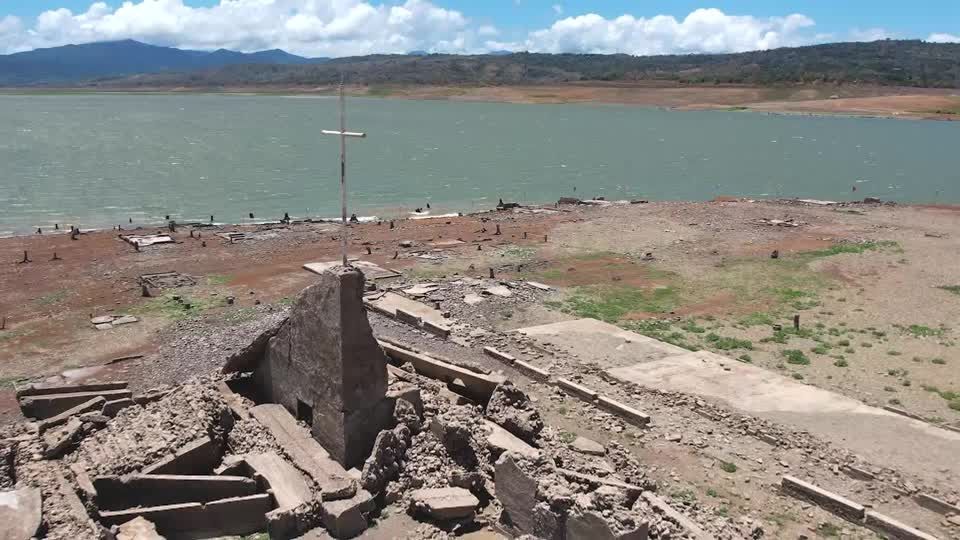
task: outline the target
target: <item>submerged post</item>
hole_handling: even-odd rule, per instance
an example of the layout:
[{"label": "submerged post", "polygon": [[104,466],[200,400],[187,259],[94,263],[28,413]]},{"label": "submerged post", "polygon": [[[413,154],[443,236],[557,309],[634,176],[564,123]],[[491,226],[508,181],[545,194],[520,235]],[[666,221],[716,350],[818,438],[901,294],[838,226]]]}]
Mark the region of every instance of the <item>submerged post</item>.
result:
[{"label": "submerged post", "polygon": [[345,180],[346,172],[346,137],[366,138],[366,134],[361,132],[346,132],[346,121],[344,87],[342,78],[339,88],[340,131],[322,130],[323,135],[336,135],[340,137],[340,183],[341,205],[341,243],[342,265],[349,266],[347,250],[348,250],[347,233],[347,209]]}]

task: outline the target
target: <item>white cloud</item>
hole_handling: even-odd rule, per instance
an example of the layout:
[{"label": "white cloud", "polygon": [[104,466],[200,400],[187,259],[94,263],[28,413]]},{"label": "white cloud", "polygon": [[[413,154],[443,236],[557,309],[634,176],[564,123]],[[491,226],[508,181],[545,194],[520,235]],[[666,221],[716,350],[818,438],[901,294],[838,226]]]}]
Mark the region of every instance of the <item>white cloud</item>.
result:
[{"label": "white cloud", "polygon": [[[928,37],[926,41],[930,42],[939,43],[960,43],[960,35],[956,35],[945,33],[933,33]],[[2,27],[1,23],[0,27]]]},{"label": "white cloud", "polygon": [[[471,21],[461,12],[439,6],[447,0],[222,0],[212,7],[191,7],[188,0],[127,0],[115,8],[99,0],[82,13],[74,13],[64,8],[44,12],[30,26],[17,17],[0,15],[0,54],[67,44],[131,38],[154,44],[206,50],[221,48],[245,51],[279,48],[307,56],[342,56],[375,53],[400,53],[416,50],[435,52],[472,53],[493,50],[527,50],[537,52],[571,52],[648,54],[737,52],[831,41],[841,34],[815,33],[813,20],[799,13],[769,18],[727,14],[717,9],[696,9],[681,19],[665,15],[639,17],[629,14],[608,18],[592,13],[564,17],[548,27],[504,38],[495,26]],[[853,29],[844,37],[857,40],[873,40],[892,36],[886,29]],[[960,41],[956,35],[932,34],[928,41]],[[564,13],[563,2],[550,6],[559,17]]]},{"label": "white cloud", "polygon": [[[460,12],[440,7],[428,0],[408,0],[396,5],[378,4],[360,0],[224,0],[212,7],[191,7],[182,0],[131,0],[114,9],[103,2],[94,2],[86,12],[76,14],[64,8],[42,12],[32,28],[25,28],[21,21],[13,17],[0,18],[0,53],[77,43],[131,38],[155,44],[202,49],[226,48],[244,51],[278,48],[310,56],[340,56],[374,53],[401,53],[416,49],[441,52],[472,52],[480,46],[467,18]],[[488,27],[484,35],[491,35]]]},{"label": "white cloud", "polygon": [[549,28],[531,32],[524,42],[512,44],[514,49],[524,49],[537,52],[554,52],[626,53],[637,55],[704,52],[709,53],[734,52],[798,45],[809,43],[814,39],[805,31],[815,24],[813,20],[801,14],[764,18],[728,15],[717,9],[697,9],[682,20],[663,15],[646,18],[623,15],[612,20],[593,13],[558,20]]}]

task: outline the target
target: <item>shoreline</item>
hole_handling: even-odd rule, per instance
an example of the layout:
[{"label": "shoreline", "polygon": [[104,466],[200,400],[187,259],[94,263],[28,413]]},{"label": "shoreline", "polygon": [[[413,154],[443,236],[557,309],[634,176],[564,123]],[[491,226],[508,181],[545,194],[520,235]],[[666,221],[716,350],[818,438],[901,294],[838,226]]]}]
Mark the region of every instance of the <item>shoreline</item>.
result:
[{"label": "shoreline", "polygon": [[[923,120],[960,121],[960,89],[946,89],[903,87],[821,87],[816,85],[771,87],[737,86],[680,86],[641,84],[601,84],[592,83],[560,83],[549,85],[458,86],[401,85],[394,84],[350,86],[345,91],[352,97],[437,101],[531,104],[604,104],[656,108],[678,111],[730,110],[767,113],[832,117],[919,119]],[[78,95],[177,95],[264,96],[294,97],[335,95],[336,87],[255,86],[212,87],[64,87],[0,87],[0,95],[37,96]]]}]

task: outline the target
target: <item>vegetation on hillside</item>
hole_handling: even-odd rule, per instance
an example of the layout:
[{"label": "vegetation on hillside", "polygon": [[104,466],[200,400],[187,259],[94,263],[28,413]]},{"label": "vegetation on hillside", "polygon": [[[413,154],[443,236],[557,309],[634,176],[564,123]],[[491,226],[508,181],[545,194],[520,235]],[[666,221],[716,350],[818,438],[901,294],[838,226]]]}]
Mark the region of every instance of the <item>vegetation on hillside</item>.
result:
[{"label": "vegetation on hillside", "polygon": [[395,84],[462,85],[489,84],[541,84],[586,81],[602,81],[610,83],[662,82],[693,85],[726,84],[764,85],[799,84],[862,84],[949,88],[960,87],[960,44],[885,40],[867,43],[839,43],[732,54],[671,55],[639,57],[627,55],[567,54],[447,55],[379,55],[335,59],[322,64],[300,65],[242,64],[185,73],[162,73],[99,81],[102,86],[184,86],[207,87],[247,85],[272,85],[299,86],[336,84],[344,76],[349,83],[373,85]]}]

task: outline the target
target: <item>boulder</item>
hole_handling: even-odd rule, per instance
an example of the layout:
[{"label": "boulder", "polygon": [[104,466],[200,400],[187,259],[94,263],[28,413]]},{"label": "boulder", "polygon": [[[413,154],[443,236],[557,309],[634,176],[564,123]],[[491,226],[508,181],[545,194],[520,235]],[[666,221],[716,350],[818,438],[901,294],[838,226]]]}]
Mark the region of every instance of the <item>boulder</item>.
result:
[{"label": "boulder", "polygon": [[7,540],[28,540],[36,536],[41,524],[42,495],[39,489],[31,488],[24,488],[16,490],[0,492],[0,525],[0,539]]},{"label": "boulder", "polygon": [[411,495],[411,511],[415,514],[424,514],[435,520],[441,521],[468,518],[473,516],[479,501],[469,490],[457,487],[423,489],[415,490]]}]

